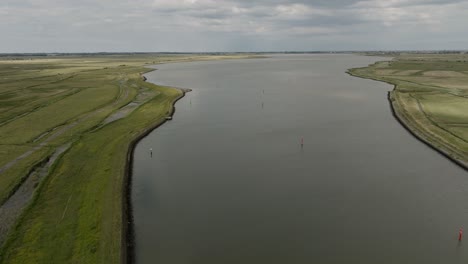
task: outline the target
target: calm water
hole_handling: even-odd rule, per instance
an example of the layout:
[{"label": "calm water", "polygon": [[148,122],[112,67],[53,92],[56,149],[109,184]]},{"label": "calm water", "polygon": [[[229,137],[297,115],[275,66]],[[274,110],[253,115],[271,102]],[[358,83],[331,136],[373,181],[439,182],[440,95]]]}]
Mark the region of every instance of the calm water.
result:
[{"label": "calm water", "polygon": [[[158,65],[158,70],[147,75],[150,81],[194,90],[178,103],[174,120],[163,125],[139,143],[135,153],[133,196],[137,263],[189,264],[269,263],[466,263],[468,259],[468,241],[457,243],[458,229],[464,225],[468,228],[468,174],[409,135],[391,116],[385,93],[393,87],[382,83],[355,78],[345,74],[346,69],[370,64],[379,58],[348,55],[297,55],[261,59]],[[303,136],[305,145],[301,150],[300,141]],[[153,148],[153,157],[149,153],[149,148]]]}]

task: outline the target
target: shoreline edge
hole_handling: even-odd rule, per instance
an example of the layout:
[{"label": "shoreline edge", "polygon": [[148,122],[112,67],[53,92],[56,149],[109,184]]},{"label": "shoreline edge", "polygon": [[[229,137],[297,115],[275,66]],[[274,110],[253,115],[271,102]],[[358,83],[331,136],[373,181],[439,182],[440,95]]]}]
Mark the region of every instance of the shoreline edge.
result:
[{"label": "shoreline edge", "polygon": [[468,163],[451,156],[448,151],[445,150],[436,146],[422,135],[420,135],[420,131],[411,127],[411,124],[408,124],[399,114],[399,109],[395,106],[393,102],[391,93],[397,90],[397,85],[386,81],[375,78],[364,76],[357,75],[351,72],[352,68],[345,72],[350,76],[363,79],[376,81],[385,83],[394,86],[392,90],[387,92],[387,98],[392,115],[396,120],[408,133],[428,147],[435,151],[439,154],[447,159],[462,169],[468,172]]},{"label": "shoreline edge", "polygon": [[[133,264],[135,259],[134,252],[134,236],[133,213],[131,200],[133,163],[133,159],[135,148],[139,141],[144,138],[153,131],[168,121],[168,118],[163,118],[147,128],[140,134],[131,141],[127,150],[123,181],[122,196],[122,220],[121,243],[121,254],[120,259],[122,264]],[[175,104],[186,95],[186,93],[192,91],[189,89],[184,89],[173,87],[171,88],[180,90],[182,94],[175,98],[172,104],[171,113],[166,117],[173,117],[176,110]],[[143,80],[147,82],[147,78],[143,76]]]}]

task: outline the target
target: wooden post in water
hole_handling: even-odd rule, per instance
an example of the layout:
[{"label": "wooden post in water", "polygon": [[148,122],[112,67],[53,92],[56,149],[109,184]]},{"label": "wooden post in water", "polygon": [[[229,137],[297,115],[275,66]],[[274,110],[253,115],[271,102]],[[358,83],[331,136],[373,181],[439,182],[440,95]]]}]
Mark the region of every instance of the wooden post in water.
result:
[{"label": "wooden post in water", "polygon": [[150,148],[150,155],[152,158],[152,148]]},{"label": "wooden post in water", "polygon": [[460,227],[458,240],[461,241],[462,241],[463,231],[463,226],[461,229]]},{"label": "wooden post in water", "polygon": [[301,141],[301,148],[303,148],[304,144],[304,139],[302,136]]}]

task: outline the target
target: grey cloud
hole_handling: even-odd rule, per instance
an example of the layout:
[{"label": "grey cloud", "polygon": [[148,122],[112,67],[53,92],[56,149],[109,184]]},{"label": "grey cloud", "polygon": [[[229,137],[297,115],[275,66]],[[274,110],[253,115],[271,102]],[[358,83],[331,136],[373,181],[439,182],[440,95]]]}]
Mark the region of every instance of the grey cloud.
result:
[{"label": "grey cloud", "polygon": [[0,4],[0,33],[7,38],[0,43],[0,52],[85,51],[192,51],[314,50],[338,49],[343,50],[380,49],[459,49],[468,47],[468,38],[463,27],[467,22],[468,1],[456,0],[301,0],[256,0],[252,1],[232,0],[131,0],[84,0],[80,1],[66,0],[3,0]]}]

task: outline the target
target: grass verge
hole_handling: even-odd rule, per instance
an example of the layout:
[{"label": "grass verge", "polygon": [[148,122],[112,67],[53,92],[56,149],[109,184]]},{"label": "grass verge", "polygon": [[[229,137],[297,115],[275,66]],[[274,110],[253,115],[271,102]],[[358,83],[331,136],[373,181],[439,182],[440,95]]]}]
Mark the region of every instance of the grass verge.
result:
[{"label": "grass verge", "polygon": [[378,62],[367,67],[351,69],[347,72],[354,76],[386,82],[395,86],[394,90],[390,92],[389,99],[395,115],[415,136],[441,153],[465,169],[468,169],[468,118],[468,55],[448,55],[444,54],[440,55],[407,54],[398,56],[391,61]]},{"label": "grass verge", "polygon": [[182,93],[176,89],[161,87],[152,87],[161,93],[153,99],[141,107],[128,118],[114,122],[93,133],[84,135],[60,160],[52,172],[42,184],[33,202],[21,218],[2,251],[1,255],[2,263],[118,263],[120,259],[122,221],[122,204],[124,165],[126,161],[126,152],[131,141],[140,134],[144,132],[147,127],[164,119],[167,113],[171,110],[173,101]]},{"label": "grass verge", "polygon": [[[50,170],[48,176],[37,186],[33,199],[17,221],[0,250],[0,263],[117,263],[126,259],[125,235],[126,231],[126,189],[129,146],[149,129],[162,122],[173,109],[173,104],[183,93],[177,89],[159,86],[142,81],[141,74],[150,70],[143,67],[146,65],[171,62],[235,58],[246,58],[246,56],[166,56],[134,55],[136,56],[70,57],[54,59],[0,60],[0,131],[5,131],[0,139],[0,164],[7,164],[23,151],[14,147],[21,146],[24,150],[35,149],[34,153],[20,159],[12,166],[0,172],[0,195],[0,206],[18,186],[30,169],[53,152],[55,148],[66,143],[73,142],[73,146],[57,160]],[[151,98],[124,118],[102,125],[105,119],[138,97],[141,93],[152,94]],[[26,100],[31,105],[23,105]]]}]

